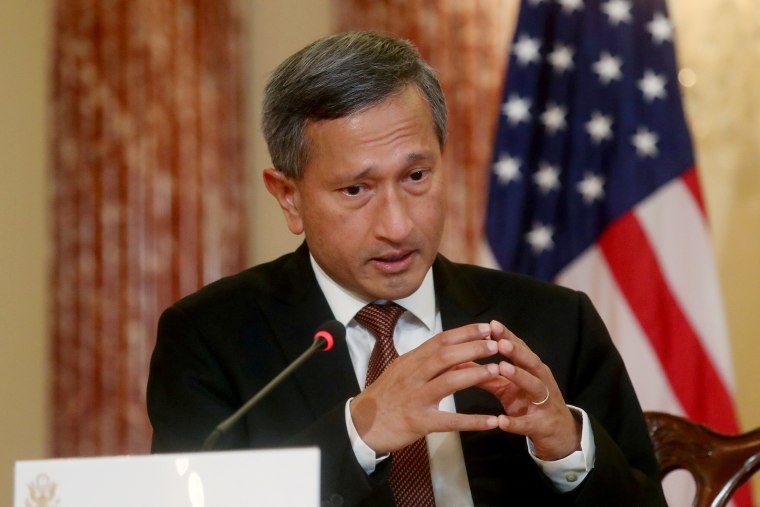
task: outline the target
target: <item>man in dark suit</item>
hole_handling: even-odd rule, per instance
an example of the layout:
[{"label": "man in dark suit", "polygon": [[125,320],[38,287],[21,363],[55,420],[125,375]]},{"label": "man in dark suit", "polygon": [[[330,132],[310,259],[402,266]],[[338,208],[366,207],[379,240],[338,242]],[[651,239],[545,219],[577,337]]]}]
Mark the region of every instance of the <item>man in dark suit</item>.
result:
[{"label": "man in dark suit", "polygon": [[[347,326],[347,339],[328,354],[318,355],[272,393],[219,443],[224,448],[318,445],[322,452],[322,498],[331,505],[657,505],[664,504],[652,449],[640,409],[623,364],[596,312],[585,295],[524,277],[450,262],[438,254],[445,212],[445,190],[441,154],[446,135],[445,99],[433,72],[409,43],[378,34],[352,33],[322,39],[290,57],[272,75],[264,98],[264,128],[274,168],[264,171],[265,185],[281,206],[290,230],[306,237],[298,251],[215,283],[173,305],[161,317],[148,388],[148,410],[154,428],[153,449],[157,452],[197,450],[207,434],[308,346],[318,324],[333,317]],[[377,363],[381,344],[392,358],[391,364]],[[388,337],[373,318],[390,322]]]}]

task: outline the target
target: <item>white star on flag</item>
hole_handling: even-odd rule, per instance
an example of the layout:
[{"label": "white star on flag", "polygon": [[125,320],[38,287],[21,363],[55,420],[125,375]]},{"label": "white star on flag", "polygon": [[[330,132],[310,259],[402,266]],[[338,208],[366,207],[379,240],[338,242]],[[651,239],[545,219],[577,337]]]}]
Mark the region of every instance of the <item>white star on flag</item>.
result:
[{"label": "white star on flag", "polygon": [[566,123],[565,119],[566,111],[564,107],[550,103],[545,111],[541,116],[541,120],[549,134],[553,134],[560,130],[562,130],[566,127]]},{"label": "white star on flag", "polygon": [[592,118],[586,124],[586,130],[594,143],[598,145],[601,141],[612,138],[612,118],[597,111],[592,114]]},{"label": "white star on flag", "polygon": [[655,99],[665,99],[667,95],[665,88],[666,80],[663,75],[659,75],[651,70],[646,70],[643,78],[638,81],[638,86],[647,101],[651,102]]},{"label": "white star on flag", "polygon": [[647,25],[647,29],[652,36],[653,42],[659,44],[665,41],[671,41],[673,36],[673,28],[669,19],[661,12],[657,12],[652,20]]},{"label": "white star on flag", "polygon": [[508,101],[503,104],[502,108],[502,112],[507,118],[511,125],[515,125],[528,120],[530,116],[529,112],[531,103],[529,99],[522,98],[516,95],[511,95]]},{"label": "white star on flag", "polygon": [[609,0],[608,2],[602,5],[602,11],[608,16],[610,24],[616,26],[622,22],[629,23],[632,21],[631,9],[632,7],[631,2],[627,0]]},{"label": "white star on flag", "polygon": [[518,61],[521,65],[525,65],[539,61],[539,54],[541,45],[539,38],[532,38],[526,35],[521,35],[517,42],[514,43],[513,48],[513,52],[516,56]]},{"label": "white star on flag", "polygon": [[593,64],[593,69],[598,75],[600,80],[604,85],[614,80],[620,80],[622,76],[621,68],[622,64],[622,60],[618,57],[614,56],[607,52],[603,52],[601,55],[599,60]]},{"label": "white star on flag", "polygon": [[558,0],[558,2],[562,7],[564,12],[568,14],[572,14],[575,10],[581,10],[584,6],[583,0]]},{"label": "white star on flag", "polygon": [[576,186],[576,188],[581,195],[586,204],[592,204],[594,201],[602,199],[604,196],[603,184],[604,186],[604,178],[598,175],[597,175],[588,172],[584,174],[584,178]]},{"label": "white star on flag", "polygon": [[632,138],[632,143],[635,147],[640,158],[643,158],[648,156],[653,158],[658,155],[657,143],[659,139],[658,135],[644,127],[639,127],[638,131]]},{"label": "white star on flag", "polygon": [[536,223],[531,231],[525,234],[526,241],[530,244],[532,249],[535,254],[539,254],[546,250],[551,250],[554,246],[553,238],[552,237],[554,232],[552,227],[538,223]]},{"label": "white star on flag", "polygon": [[535,183],[543,194],[547,194],[551,191],[560,187],[559,175],[559,171],[556,167],[546,163],[542,163],[539,170],[534,174],[533,179]]},{"label": "white star on flag", "polygon": [[521,163],[519,159],[511,157],[507,155],[502,155],[494,165],[494,171],[498,176],[500,184],[505,185],[512,181],[516,181],[521,178],[520,167]]},{"label": "white star on flag", "polygon": [[548,55],[548,60],[556,72],[562,73],[573,68],[574,64],[573,61],[574,49],[568,46],[558,44],[556,48]]}]

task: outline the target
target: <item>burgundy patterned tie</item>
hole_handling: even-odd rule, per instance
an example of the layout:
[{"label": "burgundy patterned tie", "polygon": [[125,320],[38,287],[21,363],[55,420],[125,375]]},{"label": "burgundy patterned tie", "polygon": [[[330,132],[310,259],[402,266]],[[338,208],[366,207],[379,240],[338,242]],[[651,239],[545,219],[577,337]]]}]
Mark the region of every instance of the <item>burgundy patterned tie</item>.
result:
[{"label": "burgundy patterned tie", "polygon": [[[392,453],[392,461],[389,482],[397,507],[414,507],[435,506],[427,449],[425,438],[421,438],[408,446]],[[393,302],[387,305],[369,304],[357,313],[355,320],[368,329],[377,339],[369,361],[365,387],[371,385],[398,355],[393,342],[393,332],[397,321],[406,310]]]}]

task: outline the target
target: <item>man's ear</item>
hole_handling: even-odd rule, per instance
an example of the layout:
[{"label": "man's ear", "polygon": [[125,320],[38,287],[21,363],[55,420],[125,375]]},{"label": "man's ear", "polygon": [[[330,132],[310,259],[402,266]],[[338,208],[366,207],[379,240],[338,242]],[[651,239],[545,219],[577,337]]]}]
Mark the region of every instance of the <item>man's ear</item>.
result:
[{"label": "man's ear", "polygon": [[267,189],[272,196],[277,200],[285,216],[289,230],[294,234],[299,234],[303,232],[303,222],[298,207],[298,190],[293,180],[281,172],[271,168],[263,170],[263,179]]}]

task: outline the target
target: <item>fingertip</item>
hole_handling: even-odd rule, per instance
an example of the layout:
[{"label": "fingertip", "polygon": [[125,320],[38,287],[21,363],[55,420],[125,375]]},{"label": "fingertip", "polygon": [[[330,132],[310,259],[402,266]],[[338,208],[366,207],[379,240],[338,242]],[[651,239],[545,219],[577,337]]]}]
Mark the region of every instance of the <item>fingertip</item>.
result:
[{"label": "fingertip", "polygon": [[499,428],[506,431],[508,429],[509,425],[509,417],[503,414],[498,416],[498,424]]},{"label": "fingertip", "polygon": [[494,335],[500,335],[506,330],[505,326],[498,321],[493,319],[490,323],[490,327]]},{"label": "fingertip", "polygon": [[488,428],[489,429],[493,429],[499,426],[499,418],[495,416],[488,416],[486,420],[486,424]]},{"label": "fingertip", "polygon": [[499,364],[499,370],[502,375],[507,376],[511,376],[514,374],[515,370],[515,366],[512,364],[506,361],[501,361]]},{"label": "fingertip", "polygon": [[491,326],[488,324],[482,323],[477,325],[477,329],[481,336],[485,338],[488,337],[490,338],[491,334]]},{"label": "fingertip", "polygon": [[490,363],[486,365],[486,367],[489,373],[493,376],[498,375],[499,373],[499,368],[496,364],[492,363]]},{"label": "fingertip", "polygon": [[497,344],[499,349],[499,351],[503,354],[507,354],[511,353],[514,349],[514,343],[509,340],[505,339],[500,339]]}]

